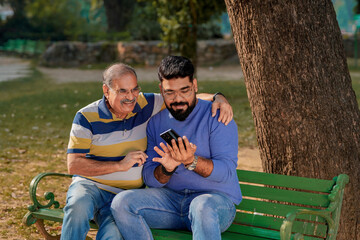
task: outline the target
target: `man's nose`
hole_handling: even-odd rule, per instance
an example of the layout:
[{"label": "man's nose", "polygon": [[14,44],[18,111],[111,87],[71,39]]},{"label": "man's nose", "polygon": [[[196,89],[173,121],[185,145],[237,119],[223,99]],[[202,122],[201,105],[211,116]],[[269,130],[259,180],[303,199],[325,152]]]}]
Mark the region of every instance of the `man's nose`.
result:
[{"label": "man's nose", "polygon": [[134,95],[132,91],[127,91],[126,94],[126,99],[131,100],[132,100],[136,97],[135,94]]},{"label": "man's nose", "polygon": [[176,92],[175,95],[174,99],[172,100],[176,102],[180,100],[184,100],[184,97],[178,92]]}]

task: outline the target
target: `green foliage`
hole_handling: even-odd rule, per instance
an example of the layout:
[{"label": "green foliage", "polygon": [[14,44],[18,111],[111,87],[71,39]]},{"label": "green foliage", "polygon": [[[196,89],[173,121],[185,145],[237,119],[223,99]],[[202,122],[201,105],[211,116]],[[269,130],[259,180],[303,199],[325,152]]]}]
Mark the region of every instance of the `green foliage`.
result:
[{"label": "green foliage", "polygon": [[133,40],[156,40],[160,39],[161,30],[160,25],[157,20],[157,12],[153,4],[149,2],[145,2],[141,1],[136,4],[131,20],[127,28]]},{"label": "green foliage", "polygon": [[223,0],[214,0],[210,1],[206,0],[186,0],[182,1],[172,0],[153,0],[153,3],[157,10],[158,16],[158,20],[163,31],[162,38],[163,42],[169,47],[169,54],[174,50],[176,52],[191,59],[196,67],[196,44],[198,32],[198,26],[209,21],[211,17],[218,16],[225,10],[225,4]]},{"label": "green foliage", "polygon": [[[88,41],[94,38],[99,38],[99,36],[103,36],[106,31],[106,18],[104,17],[104,10],[102,7],[92,6],[89,0],[17,0],[16,2],[22,2],[21,8],[11,2],[14,12],[21,12],[21,14],[15,15],[0,25],[0,39],[4,42],[9,39],[23,38],[30,39],[55,40],[73,40]],[[110,36],[110,39],[129,38],[122,35],[115,34]]]},{"label": "green foliage", "polygon": [[90,4],[85,1],[67,0],[35,0],[26,6],[26,12],[34,28],[38,32],[44,34],[53,40],[64,40],[71,39],[69,40],[86,39],[86,35],[90,35],[96,31],[101,31],[102,25],[95,21],[91,24],[89,24],[89,14],[85,12],[87,5],[90,11]]},{"label": "green foliage", "polygon": [[[206,1],[202,0],[169,1],[161,0],[140,0],[136,2],[108,1],[111,6],[115,6],[112,14],[106,13],[103,0],[0,0],[0,3],[9,3],[16,14],[9,19],[0,24],[0,42],[5,42],[9,39],[15,39],[19,38],[49,40],[71,40],[88,41],[111,40],[117,41],[136,40],[153,40],[162,39],[169,48],[169,52],[181,54],[190,58],[196,63],[194,56],[196,52],[196,38],[206,39],[220,36],[220,29],[217,23],[219,14],[225,10],[225,3],[221,0]],[[135,7],[130,9],[125,7],[127,13],[132,13],[130,19],[121,24],[126,24],[125,31],[109,31],[107,17],[111,16],[120,23],[118,11],[123,11],[123,4],[131,4]]]},{"label": "green foliage", "polygon": [[220,18],[216,16],[212,16],[209,21],[198,26],[197,34],[197,38],[200,39],[207,39],[222,38],[221,27],[221,18]]}]

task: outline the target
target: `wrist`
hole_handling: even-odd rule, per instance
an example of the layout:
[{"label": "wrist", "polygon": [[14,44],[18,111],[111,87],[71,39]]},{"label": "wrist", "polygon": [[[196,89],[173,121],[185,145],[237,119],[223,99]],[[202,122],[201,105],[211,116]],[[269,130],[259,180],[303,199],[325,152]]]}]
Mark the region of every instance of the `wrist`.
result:
[{"label": "wrist", "polygon": [[215,101],[216,97],[216,96],[220,95],[224,97],[225,98],[226,98],[225,95],[220,92],[216,92],[213,96],[213,101]]},{"label": "wrist", "polygon": [[192,171],[196,168],[198,161],[198,156],[196,156],[194,155],[193,161],[189,164],[185,165],[185,168],[188,170]]},{"label": "wrist", "polygon": [[168,171],[162,164],[161,166],[161,171],[164,175],[169,176],[173,175],[176,170],[177,170],[178,166],[175,167],[172,171]]},{"label": "wrist", "polygon": [[115,162],[117,163],[115,168],[117,172],[118,171],[125,171],[125,169],[122,163],[122,161],[118,161],[120,162]]}]

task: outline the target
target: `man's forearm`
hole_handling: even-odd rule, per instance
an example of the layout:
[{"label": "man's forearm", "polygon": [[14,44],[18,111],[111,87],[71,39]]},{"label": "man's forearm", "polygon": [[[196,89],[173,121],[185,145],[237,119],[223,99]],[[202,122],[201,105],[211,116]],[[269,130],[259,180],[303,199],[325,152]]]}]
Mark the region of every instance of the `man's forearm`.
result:
[{"label": "man's forearm", "polygon": [[204,93],[199,93],[195,95],[197,96],[196,97],[203,100],[209,101],[213,101],[213,98],[214,94]]},{"label": "man's forearm", "polygon": [[103,162],[90,159],[80,156],[69,156],[68,154],[68,171],[70,174],[74,174],[88,176],[98,176],[100,175],[109,174],[117,171],[121,171],[120,167],[118,162],[109,161]]},{"label": "man's forearm", "polygon": [[[198,161],[196,167],[193,171],[202,176],[203,177],[207,177],[211,175],[213,168],[213,164],[212,160],[200,157],[198,157]],[[154,176],[160,184],[165,184],[170,180],[171,176],[176,169],[173,170],[173,172],[168,172],[161,164],[155,168],[154,171]]]}]

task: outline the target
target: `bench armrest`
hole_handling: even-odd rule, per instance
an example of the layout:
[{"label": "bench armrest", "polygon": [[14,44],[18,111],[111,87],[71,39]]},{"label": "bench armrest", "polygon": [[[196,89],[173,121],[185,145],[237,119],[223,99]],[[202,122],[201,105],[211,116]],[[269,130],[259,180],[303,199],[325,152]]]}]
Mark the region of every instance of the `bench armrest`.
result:
[{"label": "bench armrest", "polygon": [[[331,217],[331,211],[325,210],[313,210],[303,209],[299,209],[295,211],[288,214],[287,215],[285,220],[284,220],[280,229],[280,234],[281,240],[289,240],[291,239],[292,229],[293,224],[296,218],[300,215],[312,215],[319,216],[325,219],[327,223],[329,228],[328,233],[333,232],[335,229],[335,223],[333,219]],[[299,240],[304,239],[302,234],[295,234],[293,239],[295,240]]]},{"label": "bench armrest", "polygon": [[[306,214],[311,215],[319,216],[325,219],[328,225],[328,231],[327,240],[335,240],[336,238],[339,222],[344,191],[345,186],[349,181],[349,176],[345,174],[341,174],[333,179],[337,182],[333,187],[328,197],[330,203],[327,209],[321,210],[317,210],[299,209],[295,211],[288,214],[281,227],[280,232],[281,240],[291,240],[292,227],[295,220],[297,216]],[[294,234],[294,240],[298,240],[303,239],[303,235],[299,234]]]},{"label": "bench armrest", "polygon": [[54,200],[54,194],[51,192],[46,192],[44,195],[45,199],[49,201],[46,205],[41,204],[37,199],[36,195],[37,187],[39,183],[44,177],[53,176],[57,176],[70,178],[74,175],[69,174],[59,173],[48,173],[44,172],[46,173],[41,173],[34,177],[30,184],[29,192],[30,194],[30,199],[32,200],[33,204],[28,206],[28,211],[33,212],[41,208],[50,208],[53,204],[55,208],[59,208],[60,205],[59,202]]}]

